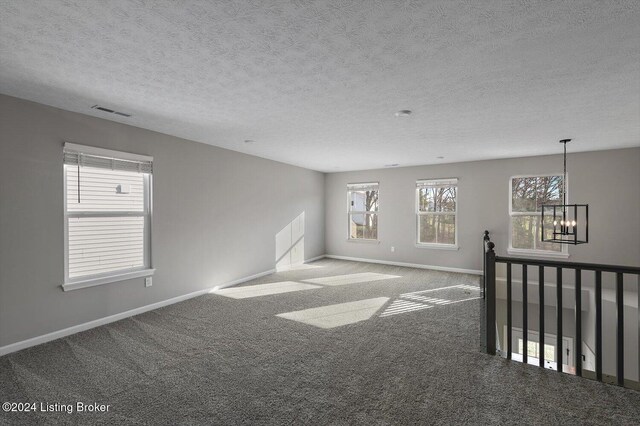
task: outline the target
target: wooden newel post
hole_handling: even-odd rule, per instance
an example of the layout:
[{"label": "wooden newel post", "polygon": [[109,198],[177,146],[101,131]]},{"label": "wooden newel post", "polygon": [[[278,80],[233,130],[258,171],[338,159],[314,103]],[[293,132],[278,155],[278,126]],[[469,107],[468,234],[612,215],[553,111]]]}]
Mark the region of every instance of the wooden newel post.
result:
[{"label": "wooden newel post", "polygon": [[495,245],[492,241],[487,242],[487,249],[485,253],[485,277],[484,277],[486,293],[485,301],[486,315],[485,314],[486,322],[486,349],[488,354],[492,355],[496,355],[496,266],[495,257],[496,257],[494,249]]}]

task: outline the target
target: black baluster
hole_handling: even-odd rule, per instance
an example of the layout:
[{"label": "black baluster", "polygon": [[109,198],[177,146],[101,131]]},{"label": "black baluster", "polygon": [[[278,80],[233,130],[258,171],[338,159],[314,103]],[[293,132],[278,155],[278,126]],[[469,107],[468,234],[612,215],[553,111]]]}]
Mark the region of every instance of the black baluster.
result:
[{"label": "black baluster", "polygon": [[527,265],[523,263],[522,267],[522,271],[523,307],[523,363],[528,364],[528,288]]},{"label": "black baluster", "polygon": [[562,268],[558,266],[557,271],[557,305],[556,309],[557,313],[557,332],[556,334],[557,340],[556,344],[557,362],[556,370],[559,372],[563,372],[562,364],[563,366],[563,349],[562,345],[563,325],[563,317],[562,294]]},{"label": "black baluster", "polygon": [[486,334],[487,354],[496,355],[496,304],[495,261],[494,243],[489,241],[487,245],[488,250],[485,254],[485,262],[486,307]]},{"label": "black baluster", "polygon": [[576,376],[582,376],[582,326],[581,317],[582,303],[581,280],[581,270],[576,268],[575,273],[575,318],[576,330],[575,334],[576,338],[575,348],[576,358]]},{"label": "black baluster", "polygon": [[485,229],[483,239],[483,262],[484,262],[483,266],[485,273],[483,276],[482,288],[481,290],[483,299],[487,298],[486,297],[486,252],[487,248],[486,245],[488,241],[490,241],[489,231]]},{"label": "black baluster", "polygon": [[596,365],[596,377],[598,381],[602,381],[602,275],[601,271],[596,271],[595,276],[596,280],[595,285],[596,319],[596,351],[595,355],[596,359],[595,361]]},{"label": "black baluster", "polygon": [[507,342],[507,359],[512,359],[512,300],[512,266],[511,262],[507,262],[506,267],[507,265],[507,334],[506,338]]},{"label": "black baluster", "polygon": [[617,329],[617,346],[616,350],[617,362],[617,384],[620,386],[624,386],[624,312],[623,289],[623,273],[616,273],[616,285]]},{"label": "black baluster", "polygon": [[544,347],[545,325],[545,320],[544,313],[545,315],[544,292],[544,266],[539,266],[539,366],[544,368],[544,363],[545,359],[544,354]]}]

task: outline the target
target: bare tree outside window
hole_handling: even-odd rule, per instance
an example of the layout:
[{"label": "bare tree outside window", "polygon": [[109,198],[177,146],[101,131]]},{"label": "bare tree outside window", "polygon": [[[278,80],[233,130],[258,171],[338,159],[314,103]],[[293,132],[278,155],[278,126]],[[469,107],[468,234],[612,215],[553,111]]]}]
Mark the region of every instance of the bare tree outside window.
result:
[{"label": "bare tree outside window", "polygon": [[418,181],[416,190],[417,202],[417,244],[430,244],[455,245],[456,241],[457,179],[445,179],[447,180]]},{"label": "bare tree outside window", "polygon": [[348,207],[349,239],[358,240],[377,240],[378,236],[378,216],[379,198],[378,183],[370,184],[352,184],[348,185]]},{"label": "bare tree outside window", "polygon": [[[511,247],[515,249],[561,252],[564,248],[556,243],[542,242],[541,229],[541,205],[562,205],[563,181],[563,176],[536,176],[511,178],[511,207],[510,211],[511,221]],[[545,238],[550,238],[553,231],[552,217],[545,216]]]}]

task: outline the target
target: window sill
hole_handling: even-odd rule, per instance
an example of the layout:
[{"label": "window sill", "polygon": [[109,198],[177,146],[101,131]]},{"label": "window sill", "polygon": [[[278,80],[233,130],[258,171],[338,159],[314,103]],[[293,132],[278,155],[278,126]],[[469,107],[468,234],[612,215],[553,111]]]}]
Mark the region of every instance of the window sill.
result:
[{"label": "window sill", "polygon": [[69,291],[116,282],[137,278],[148,277],[153,275],[156,269],[145,269],[143,270],[134,271],[116,275],[112,275],[104,277],[99,277],[76,281],[67,282],[62,285],[63,291]]},{"label": "window sill", "polygon": [[348,242],[354,243],[373,244],[380,244],[380,241],[378,240],[364,239],[352,239],[348,238],[347,241]]},{"label": "window sill", "polygon": [[510,248],[506,251],[509,255],[522,256],[532,257],[553,258],[561,258],[566,259],[570,257],[570,254],[567,252],[554,252],[538,250],[532,250],[516,249]]},{"label": "window sill", "polygon": [[418,243],[414,244],[417,248],[426,249],[447,250],[451,251],[455,251],[459,250],[459,245],[441,244],[440,244]]}]

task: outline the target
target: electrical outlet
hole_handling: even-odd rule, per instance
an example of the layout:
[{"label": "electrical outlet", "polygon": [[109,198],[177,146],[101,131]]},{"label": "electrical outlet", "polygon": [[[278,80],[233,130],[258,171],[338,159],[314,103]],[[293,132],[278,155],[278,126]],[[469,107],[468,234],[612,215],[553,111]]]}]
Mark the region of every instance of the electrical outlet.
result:
[{"label": "electrical outlet", "polygon": [[391,246],[391,252],[395,252],[395,247],[393,246]]},{"label": "electrical outlet", "polygon": [[152,277],[146,277],[145,280],[145,287],[151,287],[152,285]]}]

